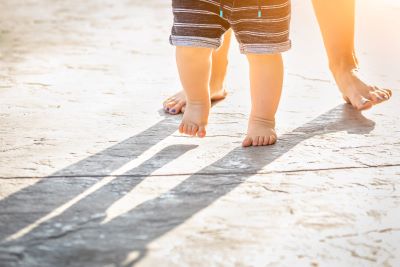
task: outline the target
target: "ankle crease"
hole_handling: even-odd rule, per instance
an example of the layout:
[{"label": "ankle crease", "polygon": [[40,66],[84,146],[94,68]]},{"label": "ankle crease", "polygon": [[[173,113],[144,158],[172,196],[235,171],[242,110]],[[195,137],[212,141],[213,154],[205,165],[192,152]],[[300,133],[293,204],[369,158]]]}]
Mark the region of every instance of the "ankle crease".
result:
[{"label": "ankle crease", "polygon": [[255,116],[251,115],[250,117],[250,121],[252,121],[252,122],[268,126],[269,127],[274,129],[275,127],[275,118],[271,120],[266,119],[258,116]]}]

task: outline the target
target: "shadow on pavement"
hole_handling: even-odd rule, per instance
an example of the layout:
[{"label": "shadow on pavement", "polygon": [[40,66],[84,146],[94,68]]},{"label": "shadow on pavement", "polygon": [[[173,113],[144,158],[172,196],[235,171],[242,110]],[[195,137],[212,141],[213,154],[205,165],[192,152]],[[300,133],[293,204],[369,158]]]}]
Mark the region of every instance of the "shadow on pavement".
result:
[{"label": "shadow on pavement", "polygon": [[[172,230],[241,184],[247,179],[303,141],[316,136],[341,131],[359,135],[367,134],[374,129],[375,123],[367,119],[348,105],[340,105],[302,126],[295,129],[289,133],[280,136],[280,141],[272,147],[244,149],[240,147],[234,149],[222,158],[189,177],[169,191],[142,203],[122,215],[105,222],[106,210],[121,197],[121,192],[129,191],[153,171],[195,147],[191,146],[175,145],[168,147],[136,168],[131,170],[82,199],[58,215],[42,223],[21,237],[0,243],[0,260],[14,266],[30,263],[34,266],[102,266],[108,264],[117,264],[117,266],[132,266],[146,256],[148,244]],[[1,216],[1,235],[3,239],[19,230],[44,214],[50,212],[61,204],[80,193],[98,180],[85,184],[80,183],[74,179],[71,186],[74,190],[65,192],[58,198],[56,194],[52,195],[53,200],[48,210],[43,211],[43,205],[32,207],[41,198],[47,204],[44,196],[40,197],[36,195],[52,190],[54,179],[45,179],[41,182],[21,191],[0,202]],[[94,156],[60,171],[59,175],[66,173],[72,173],[78,168],[88,168],[93,171],[107,173],[138,156],[147,148],[164,139],[156,133],[167,131],[170,135],[175,129],[176,125],[170,129],[171,122],[167,119],[146,131]],[[32,203],[26,209],[32,208],[36,212],[21,212],[17,209],[25,203]],[[104,158],[121,152],[118,159],[111,157],[108,165],[103,166]],[[62,185],[57,185],[55,190],[62,190]],[[144,137],[149,143],[141,142]],[[240,174],[234,173],[235,168]]]}]

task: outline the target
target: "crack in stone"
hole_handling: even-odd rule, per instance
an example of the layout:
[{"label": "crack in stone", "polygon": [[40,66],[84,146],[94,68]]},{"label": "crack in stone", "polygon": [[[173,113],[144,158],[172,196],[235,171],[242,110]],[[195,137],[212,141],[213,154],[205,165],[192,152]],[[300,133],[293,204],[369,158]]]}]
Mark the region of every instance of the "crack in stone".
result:
[{"label": "crack in stone", "polygon": [[[331,171],[366,169],[374,169],[383,168],[400,167],[400,164],[395,164],[373,165],[363,164],[366,166],[359,166],[337,167],[326,168],[306,169],[300,169],[277,171],[245,171],[241,172],[235,171],[226,171],[187,173],[166,173],[145,175],[139,174],[132,174],[112,175],[118,177],[130,177],[134,178],[153,177],[161,177],[182,176],[186,176],[195,175],[204,176],[227,175],[259,175],[274,174],[297,173],[311,172],[326,171]],[[51,175],[43,177],[35,176],[0,176],[0,180],[3,179],[5,180],[10,179],[47,179],[80,178],[102,178],[108,175],[79,174],[74,175]]]},{"label": "crack in stone", "polygon": [[213,138],[218,137],[225,137],[234,138],[238,138],[243,136],[242,134],[232,135],[220,134],[222,135],[209,135],[206,137],[215,137]]},{"label": "crack in stone", "polygon": [[49,87],[52,85],[38,82],[28,82],[24,84],[31,85],[35,85],[45,87]]},{"label": "crack in stone", "polygon": [[376,262],[376,259],[372,258],[373,257],[364,256],[359,254],[355,251],[353,250],[349,250],[351,251],[351,255],[354,257],[366,260],[372,262]]},{"label": "crack in stone", "polygon": [[351,183],[354,185],[360,186],[365,188],[368,189],[369,189],[367,186],[360,183]]},{"label": "crack in stone", "polygon": [[[235,138],[239,138],[244,136],[242,134],[230,135],[225,134],[221,134],[219,135],[207,135],[208,138],[222,137]],[[192,137],[187,136],[177,135],[173,135],[173,137],[179,138],[183,138],[188,139]]]},{"label": "crack in stone", "polygon": [[[341,246],[332,244],[333,247],[347,251],[351,254],[351,256],[356,258],[372,262],[377,262],[377,259],[371,257],[358,254],[355,250]],[[380,249],[378,246],[377,249]]]},{"label": "crack in stone", "polygon": [[314,78],[310,78],[299,74],[293,73],[288,73],[289,75],[301,78],[301,79],[309,81],[314,81],[327,83],[331,84],[331,81],[329,80]]},{"label": "crack in stone", "polygon": [[341,235],[334,235],[328,236],[325,238],[330,239],[345,238],[354,237],[366,234],[375,233],[383,233],[395,231],[400,231],[400,228],[386,228],[382,229],[376,229],[367,231],[360,233],[352,233]]},{"label": "crack in stone", "polygon": [[8,148],[2,149],[1,148],[0,152],[5,152],[14,151],[22,149],[26,148],[25,147],[33,145],[33,143],[31,144],[27,144],[15,147]]},{"label": "crack in stone", "polygon": [[282,190],[275,189],[271,189],[266,186],[262,185],[261,187],[268,191],[275,193],[282,193],[289,194],[289,192]]}]

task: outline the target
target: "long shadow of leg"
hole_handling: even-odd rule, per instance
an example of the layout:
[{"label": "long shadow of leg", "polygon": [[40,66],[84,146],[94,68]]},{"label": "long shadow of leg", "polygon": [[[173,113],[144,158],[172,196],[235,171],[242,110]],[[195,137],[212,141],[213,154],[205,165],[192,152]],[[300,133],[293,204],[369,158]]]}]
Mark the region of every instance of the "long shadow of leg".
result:
[{"label": "long shadow of leg", "polygon": [[[70,232],[66,235],[51,239],[41,240],[41,247],[33,247],[35,233],[31,233],[27,238],[33,242],[29,248],[25,249],[24,255],[42,255],[42,266],[50,266],[54,261],[63,262],[72,257],[81,265],[88,266],[119,262],[123,266],[131,266],[145,256],[148,244],[175,228],[200,211],[231,191],[264,167],[289,151],[298,144],[312,137],[338,131],[346,131],[356,134],[366,134],[374,129],[374,123],[366,119],[359,113],[344,106],[340,106],[285,135],[281,136],[279,145],[261,149],[235,149],[219,160],[191,176],[168,192],[138,206],[124,215],[116,218],[107,223],[103,224],[98,220],[88,222],[82,227]],[[42,246],[52,248],[57,256],[45,256]],[[24,239],[14,241],[14,245],[24,245]],[[136,252],[136,257],[129,257]],[[88,238],[91,242],[85,242]],[[240,175],[236,174],[239,169]],[[101,198],[100,194],[96,199]],[[103,237],[97,239],[99,235]],[[87,255],[91,255],[88,259]]]},{"label": "long shadow of leg", "polygon": [[[135,159],[145,151],[170,135],[177,129],[177,122],[176,118],[166,117],[166,118],[144,131],[98,153],[58,171],[47,177],[45,177],[37,183],[21,190],[5,198],[0,201],[0,241],[19,231],[29,225],[33,224],[52,211],[75,197],[92,186],[105,176],[109,175],[122,166]],[[70,177],[70,179],[59,179],[57,178]]]},{"label": "long shadow of leg", "polygon": [[[19,241],[23,240],[24,244],[29,244],[29,239],[34,239],[36,243],[41,239],[47,239],[65,235],[65,233],[71,231],[71,228],[78,228],[87,222],[104,220],[106,215],[105,212],[108,207],[123,197],[124,193],[132,189],[155,171],[198,146],[192,145],[172,145],[163,149],[151,158],[147,160],[135,168],[123,174],[123,176],[115,177],[114,180],[110,180],[105,183],[99,188],[83,198],[79,199],[74,205],[60,214],[38,226],[28,238],[21,237]],[[65,228],[54,228],[54,224],[65,225],[69,226]]]},{"label": "long shadow of leg", "polygon": [[[126,217],[109,225],[107,229],[117,229],[121,227],[130,228],[129,232],[134,236],[138,234],[147,238],[140,240],[130,240],[139,253],[137,258],[125,263],[125,266],[131,266],[143,257],[146,252],[145,247],[152,241],[168,232],[231,191],[250,177],[300,143],[315,136],[340,131],[347,131],[353,134],[367,134],[374,129],[375,123],[367,119],[348,105],[341,105],[336,108],[322,115],[310,122],[280,137],[278,145],[265,148],[245,149],[239,148],[235,149],[219,160],[203,169],[190,177],[167,193],[168,199],[163,195],[145,203],[135,209]],[[118,259],[122,263],[129,253]],[[235,174],[239,168],[240,175]],[[150,210],[158,212],[150,212]]]}]

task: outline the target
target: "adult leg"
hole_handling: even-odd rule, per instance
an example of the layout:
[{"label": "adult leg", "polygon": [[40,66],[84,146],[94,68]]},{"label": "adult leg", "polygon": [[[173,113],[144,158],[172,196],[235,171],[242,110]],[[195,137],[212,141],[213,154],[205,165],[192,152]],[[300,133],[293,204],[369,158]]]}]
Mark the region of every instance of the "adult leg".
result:
[{"label": "adult leg", "polygon": [[313,0],[314,10],[320,27],[326,50],[329,62],[329,66],[339,88],[342,93],[345,100],[359,110],[364,110],[372,107],[372,105],[377,104],[390,98],[392,93],[390,89],[381,89],[377,87],[366,84],[358,77],[357,72],[358,64],[354,48],[355,7],[355,0]]},{"label": "adult leg", "polygon": [[[228,52],[229,52],[232,30],[229,30],[224,34],[223,41],[220,48],[212,51],[212,67],[210,83],[210,97],[212,101],[220,100],[226,97],[225,83],[225,79],[227,71],[228,61]],[[183,90],[166,99],[163,104],[164,110],[173,115],[181,113],[179,112],[184,112],[186,104],[186,98],[185,91]]]}]

